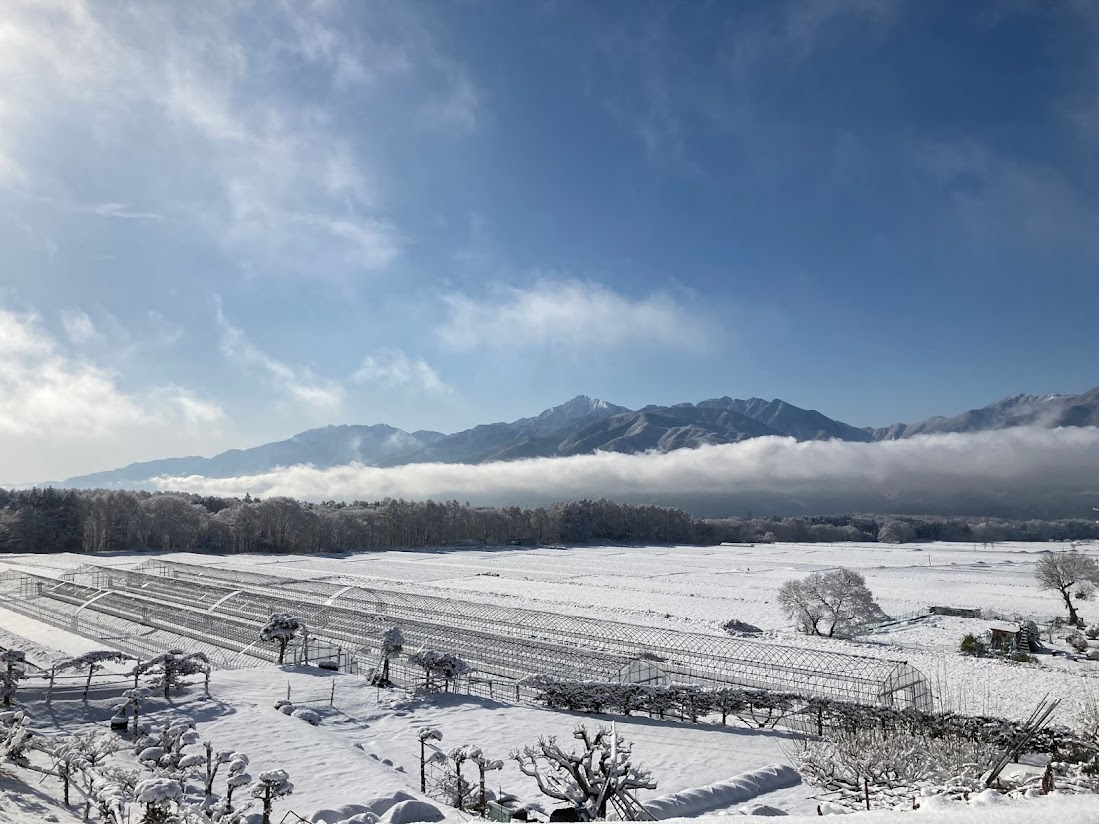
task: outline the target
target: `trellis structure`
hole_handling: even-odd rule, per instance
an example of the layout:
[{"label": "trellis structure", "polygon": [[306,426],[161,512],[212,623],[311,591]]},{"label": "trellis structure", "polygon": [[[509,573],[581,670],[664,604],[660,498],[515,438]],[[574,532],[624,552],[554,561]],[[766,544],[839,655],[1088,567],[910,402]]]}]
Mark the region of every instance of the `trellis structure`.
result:
[{"label": "trellis structure", "polygon": [[[661,671],[671,683],[693,683],[710,688],[734,686],[775,690],[869,704],[885,704],[928,711],[932,708],[931,688],[925,676],[907,662],[719,635],[683,632],[622,622],[509,607],[379,587],[349,575],[300,580],[232,569],[154,560],[132,573],[87,567],[72,574],[73,580],[84,575],[90,587],[109,585],[135,594],[144,591],[173,602],[210,604],[210,615],[263,624],[272,612],[293,612],[304,620],[312,634],[347,645],[371,663],[376,659],[382,633],[391,626],[401,627],[407,653],[424,647],[454,653],[475,667],[482,677],[516,682],[536,673],[578,680],[621,681],[638,668],[637,661],[645,661],[646,678],[658,679]],[[113,585],[102,576],[114,576]]]}]

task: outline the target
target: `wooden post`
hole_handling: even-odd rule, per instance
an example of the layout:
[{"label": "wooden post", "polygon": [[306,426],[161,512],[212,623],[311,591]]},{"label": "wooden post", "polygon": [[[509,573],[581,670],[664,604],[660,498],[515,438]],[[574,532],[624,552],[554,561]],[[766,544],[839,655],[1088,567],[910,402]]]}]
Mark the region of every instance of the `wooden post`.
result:
[{"label": "wooden post", "polygon": [[54,685],[54,681],[56,673],[56,667],[50,669],[49,682],[45,704],[50,707],[52,696],[52,692]]},{"label": "wooden post", "polygon": [[135,690],[138,687],[139,671],[140,666],[142,662],[140,658],[138,658],[134,670],[134,686]]},{"label": "wooden post", "polygon": [[290,702],[291,698],[291,686],[289,680],[287,682],[287,691],[286,698],[287,702]]},{"label": "wooden post", "polygon": [[330,707],[334,707],[335,680],[333,678],[331,685],[330,703]]},{"label": "wooden post", "polygon": [[866,809],[868,812],[871,808],[870,804],[869,785],[868,778],[864,778],[864,787],[865,803]]}]

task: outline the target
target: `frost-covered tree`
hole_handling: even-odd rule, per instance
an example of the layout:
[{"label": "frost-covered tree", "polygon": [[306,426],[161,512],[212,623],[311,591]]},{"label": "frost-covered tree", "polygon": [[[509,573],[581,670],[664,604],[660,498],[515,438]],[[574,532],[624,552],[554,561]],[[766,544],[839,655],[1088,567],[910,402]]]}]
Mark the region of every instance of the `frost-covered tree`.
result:
[{"label": "frost-covered tree", "polygon": [[54,672],[69,669],[74,669],[78,671],[87,669],[87,677],[84,685],[82,698],[86,701],[92,678],[95,673],[101,670],[108,663],[122,663],[129,660],[134,660],[131,656],[116,650],[99,650],[86,653],[80,656],[63,662],[57,665]]},{"label": "frost-covered tree", "polygon": [[176,649],[139,664],[129,674],[133,676],[148,675],[153,676],[151,683],[163,692],[163,698],[168,699],[171,688],[181,688],[186,685],[183,680],[187,676],[204,673],[208,678],[210,671],[210,663],[208,657],[202,652],[187,653],[182,650]]},{"label": "frost-covered tree", "polygon": [[862,575],[846,567],[826,572],[812,573],[802,580],[789,580],[781,586],[778,595],[779,605],[800,631],[814,635],[847,636],[860,627],[886,617],[869,590]]},{"label": "frost-covered tree", "polygon": [[48,755],[53,760],[53,769],[62,782],[64,804],[69,805],[70,786],[74,777],[96,770],[107,757],[126,748],[126,744],[115,736],[99,733],[79,733],[71,735],[37,738],[32,741],[34,748]]},{"label": "frost-covered tree", "polygon": [[549,797],[572,804],[582,821],[605,819],[607,803],[617,794],[636,789],[655,789],[657,785],[650,772],[634,766],[631,762],[632,747],[620,736],[614,736],[610,729],[601,727],[593,734],[581,725],[572,734],[583,745],[580,752],[566,752],[558,746],[554,737],[541,739],[536,746],[528,746],[510,755],[523,773],[535,779],[541,792]]},{"label": "frost-covered tree", "polygon": [[390,661],[400,655],[403,651],[404,638],[399,627],[394,626],[386,630],[382,638],[380,654],[382,671],[380,678],[375,679],[376,684],[380,686],[389,686]]},{"label": "frost-covered tree", "polygon": [[1061,596],[1068,611],[1069,623],[1075,625],[1080,621],[1072,598],[1078,588],[1099,586],[1099,563],[1092,557],[1074,550],[1046,554],[1037,562],[1036,575],[1040,589],[1055,591]]},{"label": "frost-covered tree", "polygon": [[444,689],[449,690],[451,682],[474,671],[472,667],[455,655],[429,650],[423,650],[408,657],[409,663],[423,668],[425,672],[425,684],[428,690],[434,689],[435,680],[442,680],[444,684]]},{"label": "frost-covered tree", "polygon": [[289,780],[289,776],[285,770],[274,770],[260,773],[259,780],[252,788],[251,793],[252,797],[257,799],[261,802],[263,811],[262,816],[262,824],[271,824],[271,812],[273,801],[292,793],[295,787]]},{"label": "frost-covered tree", "polygon": [[285,613],[273,614],[267,623],[260,631],[260,637],[262,641],[276,643],[278,650],[278,664],[283,665],[287,648],[294,639],[301,636],[305,630],[305,625],[299,618]]},{"label": "frost-covered tree", "polygon": [[17,650],[10,649],[0,652],[0,696],[3,706],[8,707],[14,698],[17,690],[19,681],[26,677],[26,669],[25,652]]},{"label": "frost-covered tree", "polygon": [[895,519],[886,521],[880,528],[877,539],[879,543],[892,543],[896,544],[907,543],[915,540],[916,536],[916,530],[907,522]]}]

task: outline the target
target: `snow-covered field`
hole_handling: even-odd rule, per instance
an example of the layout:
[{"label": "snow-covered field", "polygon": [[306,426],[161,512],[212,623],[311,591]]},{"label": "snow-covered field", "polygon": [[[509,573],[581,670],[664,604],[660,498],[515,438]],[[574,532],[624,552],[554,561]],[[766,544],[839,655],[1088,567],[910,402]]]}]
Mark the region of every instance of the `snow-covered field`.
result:
[{"label": "snow-covered field", "polygon": [[[975,608],[1042,619],[1060,613],[1058,600],[1037,588],[1032,570],[1040,552],[1061,548],[1040,544],[779,545],[679,547],[488,548],[374,552],[347,556],[204,556],[179,554],[157,557],[297,577],[352,575],[412,591],[711,633],[731,618],[757,625],[781,643],[811,644],[909,661],[932,679],[938,707],[1025,718],[1043,695],[1063,698],[1060,720],[1071,721],[1099,676],[1099,664],[1044,656],[1038,665],[1018,665],[960,656],[956,648],[963,633],[987,629],[989,620],[934,617],[877,631],[854,642],[807,637],[791,632],[774,599],[784,580],[845,565],[862,573],[884,611],[898,617],[933,605]],[[418,729],[429,725],[443,732],[442,749],[474,743],[490,757],[505,759],[504,770],[489,775],[489,786],[533,801],[540,797],[533,783],[507,757],[511,750],[553,734],[567,744],[577,722],[605,720],[457,695],[416,698],[405,692],[377,690],[359,678],[315,669],[266,667],[214,672],[208,700],[197,688],[155,711],[190,715],[215,747],[247,752],[254,772],[281,767],[290,773],[296,793],[278,804],[275,821],[289,809],[307,818],[317,812],[403,791],[418,798]],[[634,757],[658,779],[659,789],[640,793],[641,800],[717,782],[772,764],[788,764],[793,741],[788,733],[631,717],[617,719],[618,731],[634,744]],[[30,660],[46,668],[65,657],[108,646],[0,608],[0,646],[25,649]],[[1042,799],[1004,806],[978,801],[964,807],[965,816],[987,808],[982,822],[1032,821],[1056,814],[1063,822],[1099,820],[1099,801],[1088,799]],[[57,801],[55,780],[20,789],[14,776],[0,783],[0,822],[67,820]],[[56,702],[47,710],[31,688],[24,689],[28,712],[43,730],[104,727],[111,701]],[[763,803],[813,817],[819,800],[812,787],[802,785],[769,793],[719,813]],[[56,576],[90,559],[75,555],[0,556],[0,566]],[[305,700],[323,716],[318,728],[276,712],[272,705],[289,690],[293,701]],[[94,563],[130,568],[149,558],[138,555],[97,557]],[[961,810],[937,811],[928,803],[920,820],[951,822]],[[1099,609],[1084,601],[1081,613],[1099,622]]]}]

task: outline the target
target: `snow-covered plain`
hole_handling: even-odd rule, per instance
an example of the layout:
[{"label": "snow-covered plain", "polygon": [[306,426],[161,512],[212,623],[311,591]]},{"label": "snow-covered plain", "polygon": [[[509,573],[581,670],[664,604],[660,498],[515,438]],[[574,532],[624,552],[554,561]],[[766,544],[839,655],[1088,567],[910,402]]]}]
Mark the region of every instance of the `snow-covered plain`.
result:
[{"label": "snow-covered plain", "polygon": [[[925,672],[935,687],[937,705],[950,709],[1026,717],[1045,693],[1063,699],[1060,720],[1073,721],[1099,672],[1094,663],[1045,657],[1035,666],[961,657],[956,650],[962,633],[987,629],[988,620],[936,617],[877,631],[856,641],[808,638],[790,631],[774,600],[783,580],[844,565],[860,571],[885,612],[899,617],[933,605],[976,608],[1042,619],[1059,613],[1058,600],[1037,588],[1032,572],[1039,553],[1061,548],[1042,544],[970,545],[776,544],[751,546],[685,547],[574,547],[443,549],[376,552],[342,556],[218,556],[175,554],[157,557],[304,578],[352,574],[391,587],[489,602],[709,632],[731,618],[755,624],[781,643],[812,644],[907,660]],[[423,698],[369,687],[362,679],[312,668],[272,667],[215,672],[208,701],[196,689],[156,711],[189,714],[214,746],[249,753],[253,771],[287,769],[297,790],[277,807],[304,815],[403,791],[418,797],[419,746],[415,730],[428,725],[443,731],[443,750],[463,744],[478,744],[489,757],[506,759],[504,771],[490,774],[489,786],[536,801],[537,789],[506,757],[511,750],[551,734],[568,743],[575,723],[607,720],[456,695]],[[641,794],[641,800],[722,781],[771,764],[789,764],[793,741],[787,733],[639,718],[618,719],[618,731],[634,744],[634,757],[657,777],[659,789]],[[1041,799],[1004,807],[979,800],[942,811],[926,803],[919,820],[950,822],[963,819],[996,822],[1032,821],[1056,814],[1063,822],[1099,820],[1099,799]],[[60,659],[106,645],[0,608],[0,645],[25,648],[32,662],[47,667]],[[65,819],[56,804],[55,786],[44,784],[21,795],[8,778],[0,790],[0,823]],[[109,713],[108,701],[87,706],[56,702],[48,712],[27,689],[28,711],[40,725],[101,726]],[[818,800],[812,787],[801,785],[767,794],[719,813],[765,804],[814,817]],[[0,568],[20,568],[54,577],[91,559],[76,555],[0,556]],[[290,688],[292,699],[321,713],[318,728],[275,711],[273,705]],[[147,555],[96,556],[94,563],[129,568],[149,559]],[[1099,619],[1086,601],[1081,612],[1094,621]]]}]

